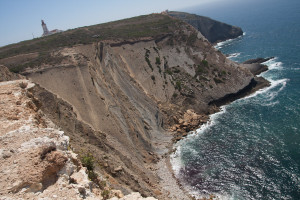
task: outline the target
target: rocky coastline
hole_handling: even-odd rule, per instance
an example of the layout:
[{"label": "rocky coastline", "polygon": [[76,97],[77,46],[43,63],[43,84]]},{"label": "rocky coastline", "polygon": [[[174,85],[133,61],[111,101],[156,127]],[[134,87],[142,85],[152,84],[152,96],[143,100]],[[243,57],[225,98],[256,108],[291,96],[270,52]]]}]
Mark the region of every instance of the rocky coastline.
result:
[{"label": "rocky coastline", "polygon": [[[159,199],[191,199],[175,178],[171,168],[169,157],[173,144],[209,120],[209,115],[218,111],[219,106],[237,99],[268,85],[264,79],[255,75],[262,70],[261,60],[243,64],[239,64],[229,60],[219,51],[198,31],[190,25],[169,16],[157,14],[152,14],[78,30],[81,34],[88,29],[85,38],[91,39],[82,41],[76,37],[77,30],[67,31],[59,35],[55,35],[58,44],[60,40],[59,36],[72,35],[72,40],[76,39],[77,45],[72,41],[67,46],[54,48],[56,43],[52,45],[47,55],[38,53],[43,46],[36,45],[36,52],[17,55],[12,51],[7,47],[0,50],[0,63],[8,65],[11,71],[17,71],[36,84],[28,89],[33,100],[33,108],[37,108],[70,138],[70,145],[75,153],[88,152],[94,160],[98,183],[106,182],[110,187],[105,189],[107,193],[112,194],[114,187],[123,194],[129,194],[136,191],[140,192],[143,197],[154,196]],[[111,38],[109,30],[115,30],[117,36]],[[131,30],[127,30],[131,25],[135,27],[134,33],[129,34]],[[102,38],[91,37],[98,32],[102,34]],[[143,36],[136,36],[137,29],[141,32]],[[112,198],[125,199],[121,195]],[[19,78],[11,75],[5,77]],[[7,69],[2,73],[8,73]]]},{"label": "rocky coastline", "polygon": [[207,114],[200,115],[196,114],[194,110],[188,110],[183,114],[181,114],[182,118],[178,119],[178,117],[174,116],[175,123],[170,129],[174,134],[173,142],[176,142],[187,136],[189,132],[193,131],[209,121],[209,115],[215,113],[219,111],[221,106],[225,105],[234,101],[242,98],[254,93],[259,90],[270,86],[270,82],[263,78],[256,76],[268,70],[268,66],[260,63],[266,62],[274,58],[272,57],[268,58],[261,58],[251,59],[246,61],[242,63],[242,66],[248,69],[254,76],[254,77],[247,86],[243,88],[235,93],[228,94],[218,99],[212,101],[208,103],[211,107],[210,112]]},{"label": "rocky coastline", "polygon": [[[200,115],[196,114],[193,110],[188,110],[182,115],[183,117],[179,119],[174,116],[176,123],[169,130],[173,133],[173,137],[172,141],[168,146],[169,152],[162,159],[159,163],[159,169],[165,169],[161,171],[165,174],[172,174],[164,177],[165,181],[162,187],[167,188],[169,192],[175,195],[175,199],[178,198],[185,200],[196,199],[186,191],[183,186],[180,182],[175,176],[170,160],[170,156],[174,151],[173,145],[184,138],[203,125],[209,122],[210,115],[219,112],[220,107],[236,100],[247,96],[254,93],[259,90],[270,86],[270,82],[262,77],[258,77],[256,76],[269,69],[266,65],[260,64],[267,61],[273,59],[273,57],[269,58],[260,58],[248,60],[242,63],[248,65],[244,66],[251,71],[255,77],[251,80],[250,84],[241,90],[236,93],[227,95],[221,98],[210,103],[214,109],[211,109],[211,113],[205,115]],[[169,184],[165,183],[170,183],[175,184],[176,182],[177,187],[169,187]],[[203,200],[216,198],[212,195],[207,198],[203,197]],[[249,69],[250,65],[255,65],[255,70],[251,69]]]}]

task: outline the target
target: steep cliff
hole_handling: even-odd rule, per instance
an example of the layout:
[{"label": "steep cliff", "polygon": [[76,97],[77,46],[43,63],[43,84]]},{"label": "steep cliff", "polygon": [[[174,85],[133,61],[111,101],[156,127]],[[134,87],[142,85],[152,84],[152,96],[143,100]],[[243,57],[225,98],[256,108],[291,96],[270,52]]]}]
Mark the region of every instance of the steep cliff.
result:
[{"label": "steep cliff", "polygon": [[235,38],[243,34],[243,32],[241,28],[223,23],[212,19],[207,17],[201,16],[194,14],[187,13],[181,12],[177,12],[171,11],[173,12],[168,12],[168,15],[182,20],[190,24],[204,35],[211,43],[215,43],[226,40]]},{"label": "steep cliff", "polygon": [[[169,199],[170,195],[161,184],[161,180],[156,163],[163,158],[168,151],[166,147],[174,136],[168,129],[182,117],[187,110],[192,109],[199,114],[208,114],[216,111],[215,102],[243,90],[255,81],[252,73],[238,64],[229,60],[220,52],[214,48],[206,38],[189,24],[165,15],[153,14],[95,26],[86,27],[28,42],[32,47],[27,53],[20,44],[0,49],[0,63],[6,64],[11,70],[20,72],[38,85],[31,89],[32,94],[37,98],[37,102],[45,114],[70,137],[70,143],[75,152],[87,151],[91,153],[97,162],[96,170],[106,178],[114,188],[120,189],[126,194],[137,190],[146,196],[153,195],[162,199]],[[18,62],[16,57],[20,57],[27,62]],[[41,44],[49,45],[47,52]],[[72,37],[62,43],[62,38]],[[190,110],[191,116],[198,116]]]}]

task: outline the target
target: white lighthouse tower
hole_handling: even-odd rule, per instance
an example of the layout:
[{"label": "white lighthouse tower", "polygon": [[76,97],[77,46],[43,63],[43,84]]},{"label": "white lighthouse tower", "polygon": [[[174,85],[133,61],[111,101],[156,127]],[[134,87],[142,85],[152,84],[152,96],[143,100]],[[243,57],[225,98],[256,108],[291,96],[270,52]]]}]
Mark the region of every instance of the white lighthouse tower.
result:
[{"label": "white lighthouse tower", "polygon": [[61,30],[56,29],[49,31],[46,25],[43,20],[41,20],[42,24],[43,31],[43,35],[41,36],[46,36],[51,35],[57,33],[64,32]]},{"label": "white lighthouse tower", "polygon": [[49,32],[47,27],[43,20],[41,20],[42,24],[43,32],[43,36],[45,36],[49,35]]}]

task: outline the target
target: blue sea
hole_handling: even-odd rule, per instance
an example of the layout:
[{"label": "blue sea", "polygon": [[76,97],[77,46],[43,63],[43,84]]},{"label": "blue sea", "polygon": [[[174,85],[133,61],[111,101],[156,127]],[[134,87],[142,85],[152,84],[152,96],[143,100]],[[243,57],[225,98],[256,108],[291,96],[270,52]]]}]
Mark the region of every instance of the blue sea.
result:
[{"label": "blue sea", "polygon": [[219,113],[211,115],[210,122],[203,126],[183,140],[174,145],[175,153],[171,155],[171,162],[176,176],[188,192],[197,198],[206,197],[213,194],[220,199],[300,199],[300,0],[294,0],[236,1],[238,0],[212,6],[208,5],[182,10],[189,12],[210,17],[223,22],[241,27],[246,34],[238,38],[217,44],[215,48],[219,49],[231,59],[238,62],[257,57],[276,57],[264,63],[269,66],[269,70],[260,75],[271,82],[271,86],[242,99],[237,100],[230,104],[222,107]]}]

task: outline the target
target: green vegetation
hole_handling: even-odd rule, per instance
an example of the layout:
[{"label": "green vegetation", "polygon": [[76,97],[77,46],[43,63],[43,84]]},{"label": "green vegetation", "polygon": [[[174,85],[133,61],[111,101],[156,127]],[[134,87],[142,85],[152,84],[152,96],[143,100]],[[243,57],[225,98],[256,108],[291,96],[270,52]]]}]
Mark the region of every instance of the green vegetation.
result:
[{"label": "green vegetation", "polygon": [[198,65],[196,69],[196,75],[200,75],[204,73],[207,73],[207,69],[206,71],[203,67],[204,66]]},{"label": "green vegetation", "polygon": [[155,76],[153,75],[151,75],[151,78],[154,82],[155,80]]},{"label": "green vegetation", "polygon": [[173,72],[176,73],[180,73],[180,69],[174,69]]},{"label": "green vegetation", "polygon": [[196,73],[194,77],[196,77],[200,75],[207,74],[208,72],[206,68],[208,67],[208,62],[205,60],[203,60],[199,63],[201,64],[198,64],[196,69]]},{"label": "green vegetation", "polygon": [[168,68],[165,72],[170,75],[172,75],[174,73],[169,69]]},{"label": "green vegetation", "polygon": [[164,61],[164,69],[166,70],[168,67],[168,61],[165,56],[163,57]]},{"label": "green vegetation", "polygon": [[156,57],[156,62],[155,63],[156,65],[160,65],[161,63],[160,58],[158,57]]},{"label": "green vegetation", "polygon": [[223,81],[217,78],[214,78],[214,80],[216,84],[223,83]]},{"label": "green vegetation", "polygon": [[98,176],[94,171],[94,158],[92,154],[91,153],[87,153],[83,155],[82,154],[81,159],[82,165],[87,168],[87,172],[89,179],[93,181],[94,182],[99,185],[98,180]]},{"label": "green vegetation", "polygon": [[24,71],[27,68],[34,68],[35,66],[39,66],[43,64],[55,65],[56,64],[61,63],[61,61],[65,58],[61,55],[51,56],[51,53],[49,52],[39,52],[39,55],[35,58],[29,61],[25,62],[24,62],[21,64],[9,66],[8,67],[12,72],[17,73]]},{"label": "green vegetation", "polygon": [[101,196],[104,198],[102,199],[106,199],[105,200],[109,198],[110,191],[108,190],[103,190],[101,194]]},{"label": "green vegetation", "polygon": [[155,53],[159,54],[159,52],[157,48],[155,47],[152,48],[157,52]]},{"label": "green vegetation", "polygon": [[193,33],[188,37],[187,41],[187,45],[190,45],[191,46],[196,42],[197,38],[197,33]]},{"label": "green vegetation", "polygon": [[178,89],[180,92],[182,88],[182,85],[180,81],[176,81],[175,89]]},{"label": "green vegetation", "polygon": [[161,74],[162,71],[160,66],[161,64],[160,57],[156,57],[156,61],[155,64],[156,64],[160,74]]},{"label": "green vegetation", "polygon": [[149,59],[150,51],[149,49],[144,49],[146,50],[145,55],[145,61],[146,61],[148,65],[151,69],[153,72],[153,68],[151,63]]},{"label": "green vegetation", "polygon": [[178,29],[179,25],[184,23],[179,20],[171,18],[167,16],[155,14],[145,15],[122,20],[101,24],[69,30],[64,32],[55,34],[48,36],[25,41],[15,44],[13,44],[0,48],[0,59],[20,54],[35,52],[43,52],[53,50],[62,47],[70,47],[79,44],[89,44],[103,40],[116,39],[129,39],[145,37],[159,37],[164,34],[168,34],[173,32]]},{"label": "green vegetation", "polygon": [[202,60],[201,63],[203,66],[208,67],[208,61],[206,60]]}]

